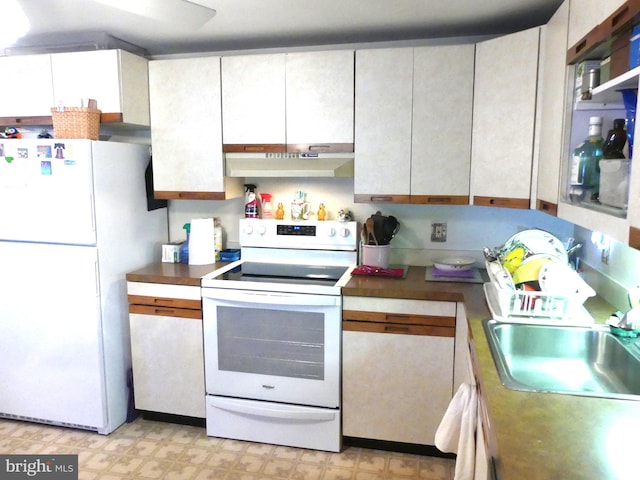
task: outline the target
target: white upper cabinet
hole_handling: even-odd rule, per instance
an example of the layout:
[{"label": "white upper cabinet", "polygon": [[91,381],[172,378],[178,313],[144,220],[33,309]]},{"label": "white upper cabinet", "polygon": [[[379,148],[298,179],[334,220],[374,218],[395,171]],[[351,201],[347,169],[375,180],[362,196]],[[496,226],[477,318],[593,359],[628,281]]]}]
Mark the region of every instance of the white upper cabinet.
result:
[{"label": "white upper cabinet", "polygon": [[[618,62],[617,68],[611,72],[610,78],[593,89],[592,98],[588,100],[570,98],[567,102],[571,109],[566,116],[564,131],[565,136],[563,158],[564,162],[560,172],[560,192],[557,216],[589,230],[601,232],[618,241],[640,249],[640,204],[637,193],[640,189],[640,170],[634,167],[634,161],[600,163],[599,199],[572,197],[569,176],[573,150],[587,137],[589,120],[592,115],[603,118],[602,135],[604,139],[616,118],[626,118],[627,113],[619,90],[639,88],[640,68],[627,71],[622,62]],[[569,19],[569,49],[568,60],[573,64],[585,59],[599,60],[610,54],[611,38],[615,38],[618,32],[627,29],[637,21],[638,3],[633,1],[611,0],[596,2],[584,0],[571,0]],[[575,65],[570,65],[567,69],[569,76],[567,80],[567,95],[574,97]],[[586,40],[575,47],[574,43],[586,36]],[[599,25],[594,34],[589,33]],[[634,148],[637,160],[638,149]],[[593,9],[589,13],[584,9]]]},{"label": "white upper cabinet", "polygon": [[220,57],[211,57],[158,60],[149,63],[151,110],[151,133],[153,149],[154,187],[157,198],[181,199],[213,199],[220,200],[242,195],[241,179],[228,179],[224,177],[224,165],[222,153],[222,137],[220,79]]},{"label": "white upper cabinet", "polygon": [[242,149],[259,150],[258,144],[264,146],[264,150],[285,151],[287,144],[289,151],[309,149],[301,146],[313,144],[316,150],[323,144],[348,144],[347,149],[353,149],[354,85],[354,51],[332,51],[283,54],[272,54],[222,57],[222,85],[223,137],[226,151]]},{"label": "white upper cabinet", "polygon": [[285,124],[285,74],[286,54],[265,54],[261,55],[231,56],[222,58],[222,109],[224,129],[223,134],[224,144],[278,144],[284,147],[286,143]]},{"label": "white upper cabinet", "polygon": [[473,93],[474,45],[459,45],[367,50],[357,51],[356,56],[356,127],[354,191],[357,202],[398,203],[468,204]]},{"label": "white upper cabinet", "polygon": [[145,126],[149,125],[148,61],[144,58],[122,50],[100,50],[94,51],[51,54],[51,66],[55,105],[79,106],[82,98],[96,99],[98,108],[103,113],[118,113],[123,115],[121,121],[125,123]]},{"label": "white upper cabinet", "polygon": [[541,68],[539,129],[540,127],[539,144],[537,190],[537,201],[536,208],[553,215],[557,214],[562,160],[564,151],[563,136],[563,127],[567,105],[565,98],[567,79],[566,57],[567,51],[567,38],[569,11],[569,0],[565,0],[545,27],[541,45]]},{"label": "white upper cabinet", "polygon": [[288,145],[303,144],[314,144],[316,148],[321,149],[319,144],[349,144],[341,150],[353,151],[354,119],[354,52],[349,50],[340,51],[292,53],[286,55],[286,141]]},{"label": "white upper cabinet", "polygon": [[411,203],[457,203],[468,204],[471,150],[472,109],[473,103],[474,45],[418,47],[414,49],[412,138],[411,147]]},{"label": "white upper cabinet", "polygon": [[413,81],[413,48],[391,48],[384,49],[360,50],[356,52],[355,145],[354,193],[356,202],[390,202],[409,203],[411,164],[412,95]]},{"label": "white upper cabinet", "polygon": [[572,47],[593,29],[614,12],[618,8],[624,4],[626,0],[571,0],[571,6],[569,15],[568,47]]},{"label": "white upper cabinet", "polygon": [[0,57],[0,89],[2,96],[0,103],[0,117],[51,116],[51,109],[54,105],[53,86],[51,79],[51,55],[37,55],[15,56]]},{"label": "white upper cabinet", "polygon": [[502,206],[528,209],[530,201],[533,159],[540,28],[531,29],[481,42],[476,45],[476,62],[474,94],[474,113],[472,139],[471,186],[472,203],[476,205]]}]

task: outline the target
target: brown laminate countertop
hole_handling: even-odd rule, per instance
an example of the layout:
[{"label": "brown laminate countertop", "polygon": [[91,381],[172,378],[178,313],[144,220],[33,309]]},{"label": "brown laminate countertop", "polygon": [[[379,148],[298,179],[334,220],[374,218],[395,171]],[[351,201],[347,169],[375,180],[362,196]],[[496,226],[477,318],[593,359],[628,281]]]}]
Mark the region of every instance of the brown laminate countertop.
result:
[{"label": "brown laminate countertop", "polygon": [[[640,402],[555,394],[521,392],[508,389],[501,384],[483,329],[482,320],[490,317],[481,284],[425,282],[425,267],[410,267],[405,279],[354,276],[343,289],[343,295],[389,297],[464,302],[470,333],[478,358],[480,387],[488,407],[492,431],[497,444],[496,465],[499,480],[601,480],[610,479],[623,480],[640,478],[640,466],[636,460],[640,415]],[[602,321],[612,312],[613,308],[597,297],[587,301],[586,306],[596,320]]]},{"label": "brown laminate countertop", "polygon": [[203,265],[191,265],[179,263],[158,263],[151,264],[140,269],[126,274],[126,281],[139,282],[174,284],[179,285],[200,286],[202,277],[228,264],[228,262],[218,262],[213,264]]},{"label": "brown laminate countertop", "polygon": [[[482,326],[482,320],[490,317],[481,283],[425,282],[425,267],[410,267],[405,279],[359,276],[353,276],[343,289],[343,295],[464,302],[470,335],[478,357],[480,387],[488,408],[493,436],[497,444],[495,458],[499,480],[623,480],[640,478],[640,467],[636,459],[638,436],[640,429],[640,402],[553,394],[519,392],[508,389],[501,384]],[[128,281],[190,285],[200,285],[200,278],[226,264],[220,263],[202,266],[162,263],[156,263],[126,275]],[[603,321],[614,309],[596,296],[585,304],[596,320]]]}]

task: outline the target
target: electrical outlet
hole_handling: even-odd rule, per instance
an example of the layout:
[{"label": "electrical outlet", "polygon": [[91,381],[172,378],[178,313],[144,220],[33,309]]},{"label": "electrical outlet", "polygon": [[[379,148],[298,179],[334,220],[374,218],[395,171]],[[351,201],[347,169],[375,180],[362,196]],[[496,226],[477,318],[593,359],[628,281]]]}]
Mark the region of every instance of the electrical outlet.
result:
[{"label": "electrical outlet", "polygon": [[442,222],[431,223],[431,242],[446,242],[447,232],[447,224]]},{"label": "electrical outlet", "polygon": [[606,265],[608,265],[609,261],[610,254],[610,250],[609,246],[607,246],[601,250],[601,262]]}]

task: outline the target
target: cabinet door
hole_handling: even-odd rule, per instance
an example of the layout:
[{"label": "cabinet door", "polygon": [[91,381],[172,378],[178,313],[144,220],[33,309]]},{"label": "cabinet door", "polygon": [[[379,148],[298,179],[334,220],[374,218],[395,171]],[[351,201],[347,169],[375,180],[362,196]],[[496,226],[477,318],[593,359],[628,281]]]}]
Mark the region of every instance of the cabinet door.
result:
[{"label": "cabinet door", "polygon": [[355,162],[354,183],[355,201],[376,203],[395,202],[408,203],[410,191],[411,155],[412,92],[413,82],[413,49],[408,48],[360,50],[356,52],[355,133]]},{"label": "cabinet door", "polygon": [[625,0],[571,0],[571,6],[569,15],[568,47],[572,47],[574,45],[610,15],[618,8],[625,3]]},{"label": "cabinet door", "polygon": [[[629,227],[627,243],[633,248],[640,250],[640,195],[637,193],[640,192],[640,167],[632,165],[639,158],[640,146],[640,140],[640,123],[637,119],[638,114],[636,113],[635,131],[634,136],[634,147],[633,151],[636,156],[632,162],[630,177],[627,218]],[[636,112],[640,110],[636,106]]]},{"label": "cabinet door", "polygon": [[569,0],[566,0],[546,25],[543,36],[541,60],[541,109],[539,123],[540,128],[536,208],[552,215],[557,215],[562,159],[564,150],[563,137],[563,127],[567,105],[565,99],[566,86],[568,81],[567,74],[566,60],[569,5]]},{"label": "cabinet door", "polygon": [[414,50],[412,140],[411,153],[411,203],[450,203],[469,204],[469,174],[470,168],[474,62],[474,45],[421,47]]},{"label": "cabinet door", "polygon": [[3,92],[0,104],[0,117],[51,116],[51,107],[55,106],[51,73],[51,55],[26,55],[11,57],[0,57],[0,91]]},{"label": "cabinet door", "polygon": [[262,55],[230,56],[222,58],[222,112],[224,120],[223,140],[225,145],[279,145],[280,151],[284,151],[286,142],[285,131],[285,74],[286,54],[266,54]]},{"label": "cabinet door", "polygon": [[154,186],[156,198],[215,199],[220,200],[242,194],[241,185],[225,183],[222,151],[220,97],[220,57],[202,57],[152,61],[149,66],[151,109],[151,131],[154,161]]},{"label": "cabinet door", "polygon": [[341,144],[340,151],[353,151],[354,107],[354,52],[349,50],[340,51],[293,53],[286,56],[286,138],[288,150],[292,150],[291,145],[303,144],[303,145],[314,144],[316,148],[328,144]]},{"label": "cabinet door", "polygon": [[202,418],[205,416],[204,360],[202,338],[202,320],[195,318],[183,318],[171,316],[171,312],[179,312],[181,309],[146,307],[150,310],[165,310],[167,315],[158,315],[134,313],[130,314],[131,341],[135,404],[137,409]]},{"label": "cabinet door", "polygon": [[434,445],[435,433],[452,397],[452,386],[454,339],[449,337],[435,337],[415,335],[345,331],[343,335],[343,435],[354,437],[428,445]]},{"label": "cabinet door", "polygon": [[466,319],[457,316],[457,306],[455,302],[426,301],[392,298],[345,296],[343,300],[343,432],[346,436],[429,445],[433,445],[435,432],[452,397],[455,339],[459,335],[457,323],[459,317],[466,325]]},{"label": "cabinet door", "polygon": [[472,138],[471,187],[472,203],[476,205],[503,206],[528,209],[530,200],[534,139],[534,124],[536,104],[540,28],[536,28],[500,37],[477,44],[474,95],[474,113]]},{"label": "cabinet door", "polygon": [[94,51],[53,54],[51,58],[54,92],[56,105],[79,106],[82,98],[97,99],[98,108],[104,113],[122,113],[122,122],[141,125],[149,125],[148,64],[146,59],[121,50],[101,50]]}]

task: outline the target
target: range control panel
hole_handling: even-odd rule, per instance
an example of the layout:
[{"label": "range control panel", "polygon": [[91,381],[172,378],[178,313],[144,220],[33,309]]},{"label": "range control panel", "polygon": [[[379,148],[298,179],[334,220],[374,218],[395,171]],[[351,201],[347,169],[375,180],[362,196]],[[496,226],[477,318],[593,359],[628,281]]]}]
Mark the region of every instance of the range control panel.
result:
[{"label": "range control panel", "polygon": [[295,221],[263,219],[240,219],[239,237],[240,245],[244,247],[291,248],[301,249],[357,250],[358,240],[358,233],[357,222],[323,221],[308,220]]},{"label": "range control panel", "polygon": [[277,224],[277,232],[276,232],[278,236],[283,235],[303,236],[316,237],[316,225],[298,224]]}]

